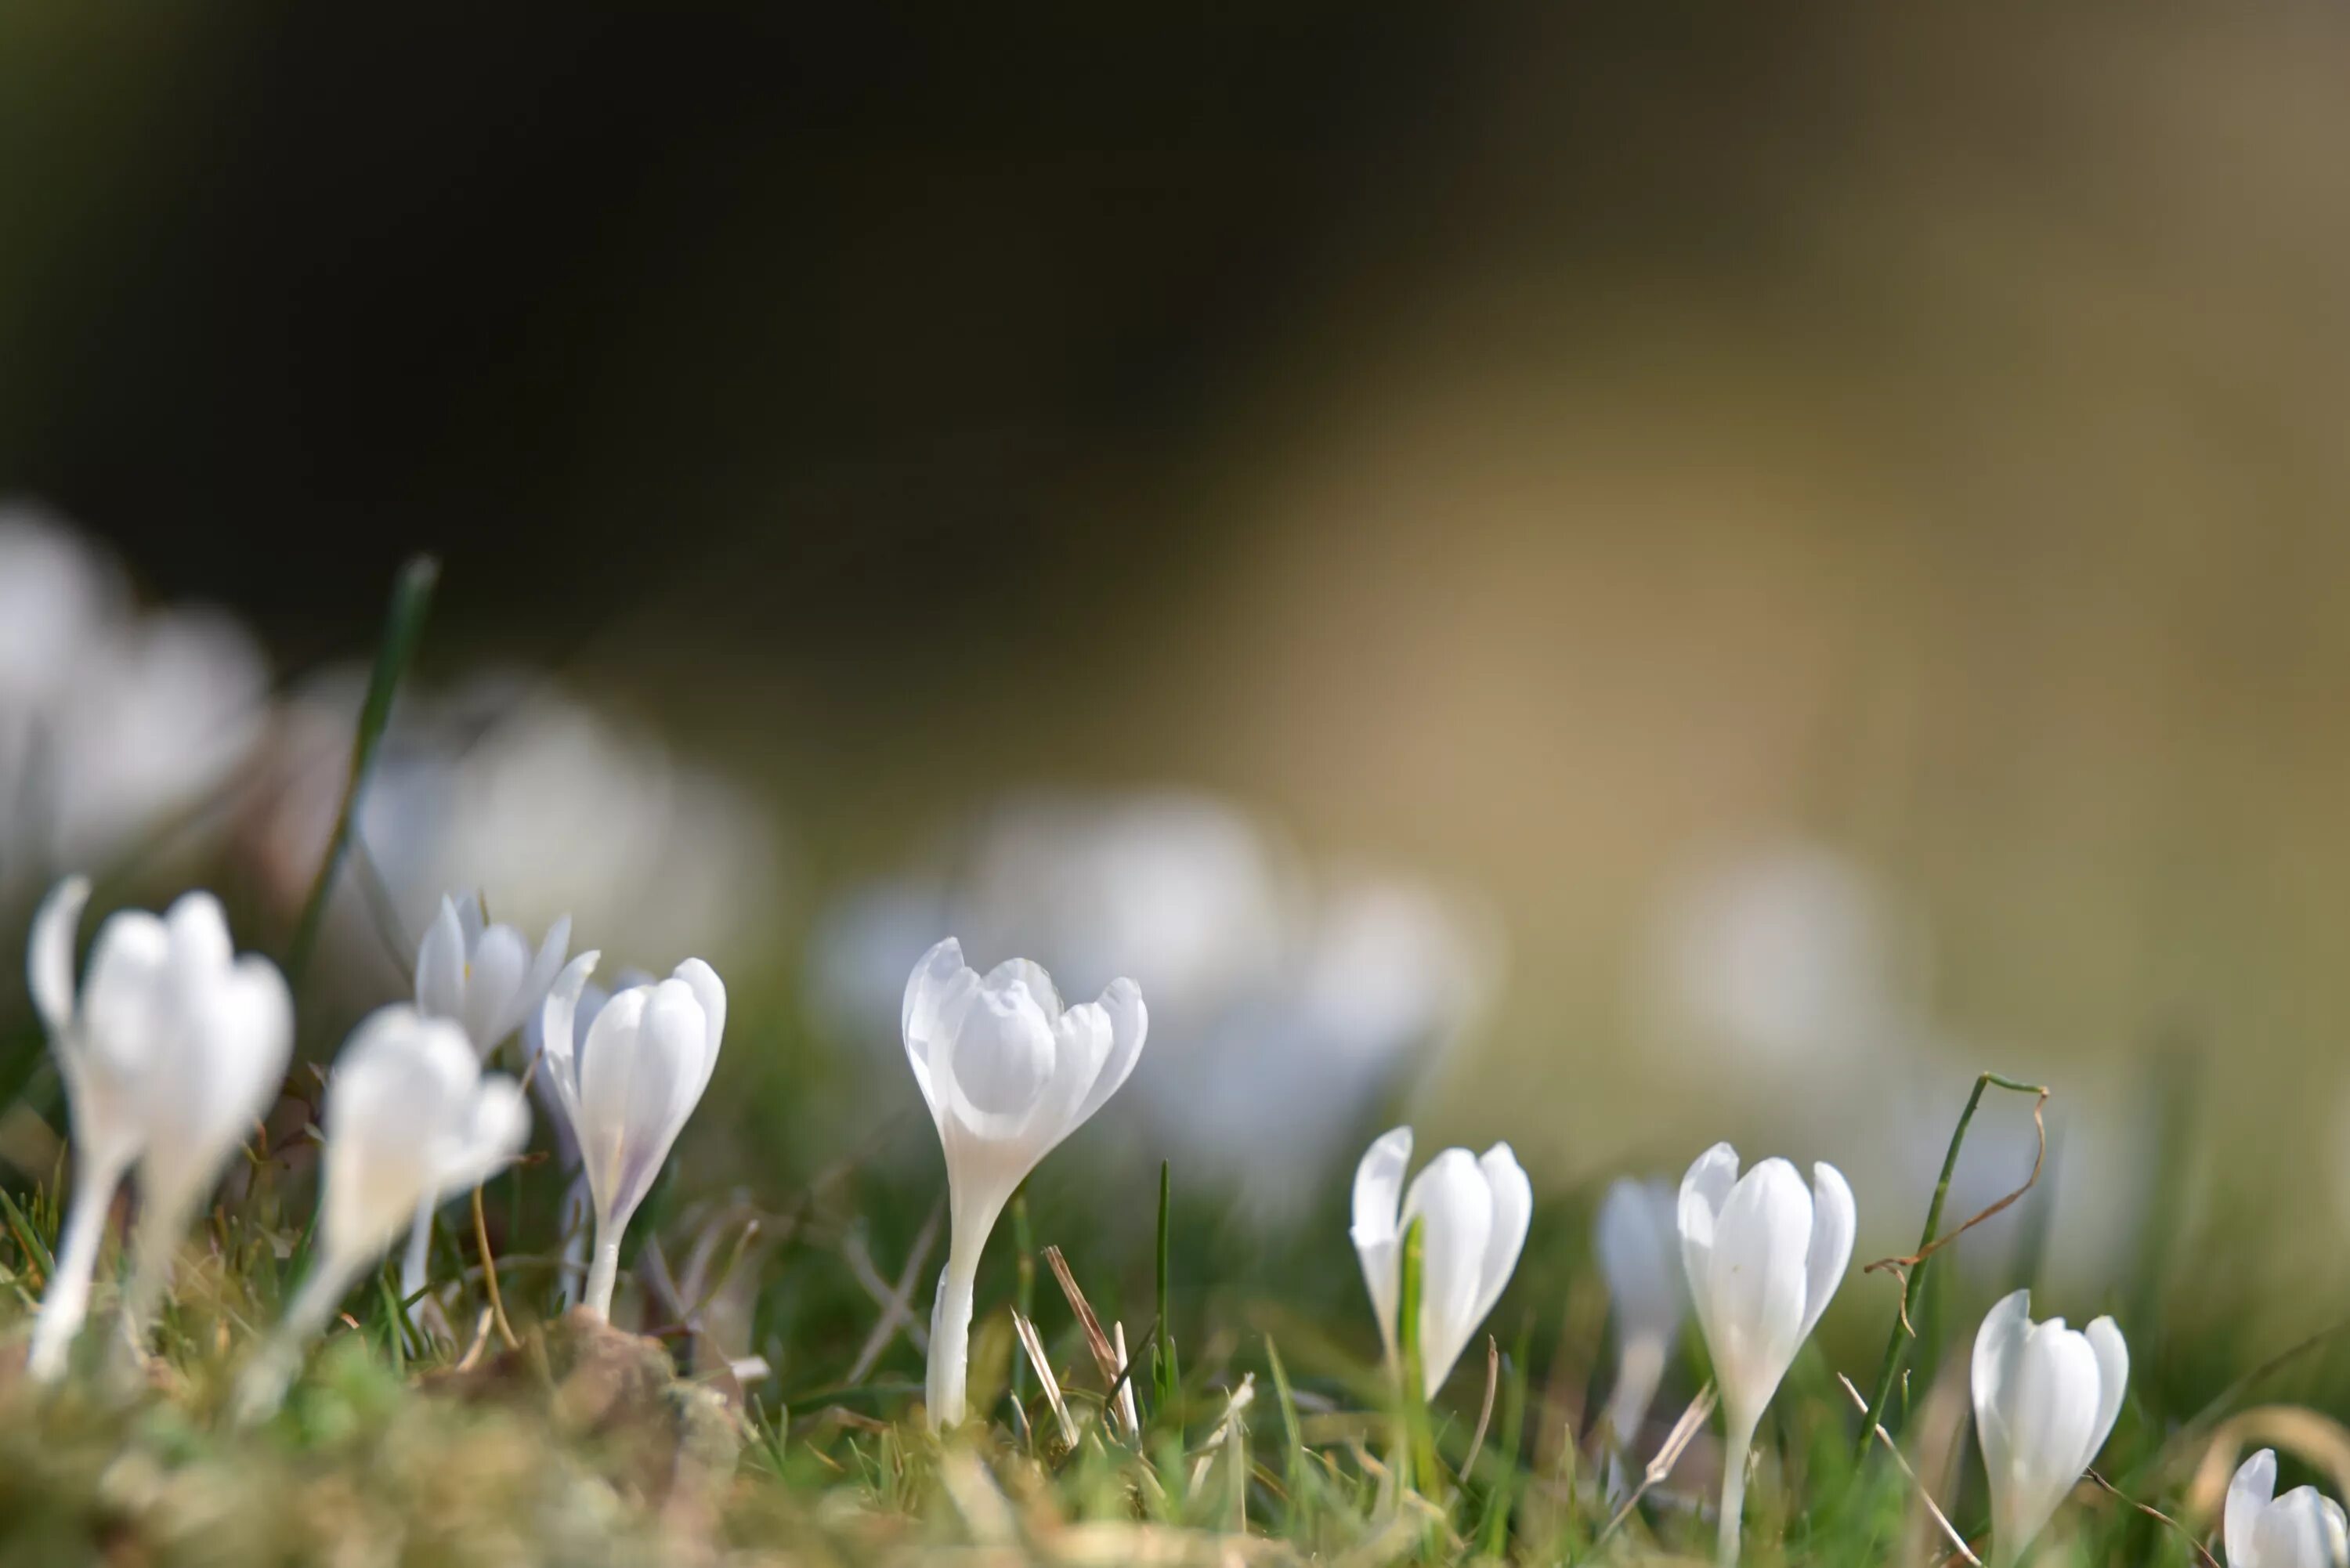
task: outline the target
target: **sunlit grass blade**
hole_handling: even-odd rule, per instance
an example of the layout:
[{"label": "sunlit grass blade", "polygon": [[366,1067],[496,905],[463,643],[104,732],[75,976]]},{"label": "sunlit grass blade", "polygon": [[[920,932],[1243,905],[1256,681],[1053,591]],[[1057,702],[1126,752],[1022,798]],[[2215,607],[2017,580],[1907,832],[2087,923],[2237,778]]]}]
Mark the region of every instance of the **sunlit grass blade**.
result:
[{"label": "sunlit grass blade", "polygon": [[1157,1272],[1156,1278],[1157,1322],[1154,1332],[1153,1373],[1155,1412],[1160,1420],[1174,1419],[1180,1425],[1180,1376],[1170,1324],[1170,1298],[1171,1286],[1170,1207],[1171,1176],[1170,1162],[1162,1160],[1159,1177],[1156,1247]]}]

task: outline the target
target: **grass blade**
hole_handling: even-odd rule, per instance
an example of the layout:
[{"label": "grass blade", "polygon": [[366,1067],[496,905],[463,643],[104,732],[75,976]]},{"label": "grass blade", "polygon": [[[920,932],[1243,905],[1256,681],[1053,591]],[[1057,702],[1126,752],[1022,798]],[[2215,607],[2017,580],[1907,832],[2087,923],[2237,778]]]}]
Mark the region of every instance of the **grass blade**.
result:
[{"label": "grass blade", "polygon": [[287,951],[285,968],[288,983],[298,991],[318,940],[329,895],[348,853],[396,692],[412,659],[429,614],[439,574],[439,563],[431,556],[417,556],[404,565],[396,580],[386,623],[355,732],[351,766],[328,844],[310,888]]},{"label": "grass blade", "polygon": [[[2042,1163],[2035,1161],[2032,1180],[2017,1192],[1972,1218],[1948,1237],[1939,1237],[1944,1208],[1966,1133],[1987,1086],[2036,1095],[2043,1105],[2051,1091],[2043,1085],[2029,1085],[1988,1071],[1978,1077],[1953,1131],[1929,1205],[1917,1251],[1907,1262],[1898,1311],[1880,1366],[1875,1395],[1865,1415],[1855,1454],[1856,1463],[1868,1458],[1873,1432],[1882,1424],[1898,1377],[1908,1340],[1912,1337],[1911,1316],[1934,1252],[1956,1236],[2020,1197],[2039,1177]],[[2044,1129],[2042,1147],[2044,1158]]]},{"label": "grass blade", "polygon": [[1174,1341],[1170,1325],[1170,1168],[1168,1161],[1161,1160],[1158,1211],[1156,1289],[1158,1319],[1154,1333],[1153,1376],[1155,1404],[1162,1418],[1171,1416],[1180,1423],[1178,1405],[1180,1380]]}]

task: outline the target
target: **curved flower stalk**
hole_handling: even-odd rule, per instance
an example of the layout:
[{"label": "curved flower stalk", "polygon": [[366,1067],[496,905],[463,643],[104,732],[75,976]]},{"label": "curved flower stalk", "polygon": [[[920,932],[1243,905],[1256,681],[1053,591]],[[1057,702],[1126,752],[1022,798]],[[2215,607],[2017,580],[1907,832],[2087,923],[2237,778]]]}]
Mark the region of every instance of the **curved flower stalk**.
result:
[{"label": "curved flower stalk", "polygon": [[[1972,1357],[1971,1386],[1977,1426],[1990,1487],[1993,1524],[1991,1568],[2006,1568],[2017,1562],[2085,1472],[2105,1442],[2117,1416],[2127,1379],[2128,1355],[2122,1334],[2110,1317],[2099,1317],[2082,1331],[2068,1330],[2062,1317],[2033,1324],[2029,1318],[2029,1290],[2017,1290],[1991,1307],[1978,1332]],[[2228,1511],[2232,1532],[2239,1510],[2232,1485]]]},{"label": "curved flower stalk", "polygon": [[1621,1459],[1635,1450],[1685,1314],[1687,1281],[1679,1254],[1676,1193],[1667,1182],[1622,1178],[1611,1184],[1602,1201],[1596,1221],[1595,1250],[1613,1303],[1619,1356],[1617,1377],[1606,1411],[1617,1452],[1611,1456],[1611,1475],[1621,1480]]},{"label": "curved flower stalk", "polygon": [[577,1010],[599,954],[589,951],[573,961],[555,985],[542,1012],[543,1067],[559,1098],[582,1160],[595,1213],[594,1259],[583,1303],[598,1318],[608,1318],[622,1236],[710,1081],[720,1050],[726,1013],[726,992],[715,971],[699,959],[685,960],[668,981],[623,989],[598,1009],[582,1044],[577,1040]]},{"label": "curved flower stalk", "polygon": [[34,1332],[27,1369],[40,1382],[63,1374],[68,1348],[86,1315],[88,1290],[106,1216],[125,1172],[137,1162],[143,1199],[125,1323],[134,1344],[143,1339],[146,1318],[161,1291],[178,1239],[238,1142],[281,1081],[292,1034],[291,1002],[283,978],[265,958],[236,958],[221,905],[208,892],[184,894],[161,918],[137,909],[117,912],[99,929],[80,996],[74,992],[74,936],[91,888],[78,876],[58,884],[36,914],[30,945],[28,979],[68,1091],[77,1162],[76,1185],[59,1257]]},{"label": "curved flower stalk", "polygon": [[1738,1152],[1726,1141],[1709,1149],[1689,1168],[1679,1189],[1678,1219],[1683,1263],[1693,1305],[1711,1354],[1726,1421],[1718,1558],[1727,1565],[1738,1557],[1747,1461],[1760,1417],[1836,1290],[1849,1262],[1857,1218],[1850,1188],[1834,1166],[1817,1162],[1808,1191],[1791,1162],[1767,1158],[1740,1177]]},{"label": "curved flower stalk", "polygon": [[1007,960],[983,977],[965,965],[957,940],[949,937],[926,953],[909,979],[902,1004],[901,1029],[909,1062],[939,1131],[950,1181],[950,1247],[932,1312],[926,1399],[931,1425],[941,1429],[960,1423],[965,1413],[969,1334],[977,1264],[993,1224],[1016,1188],[1046,1155],[1100,1108],[1130,1075],[1144,1044],[1149,1017],[1139,986],[1126,978],[1112,981],[1097,1001],[1064,1010],[1048,973],[1026,959]]},{"label": "curved flower stalk", "polygon": [[[421,943],[415,974],[416,1007],[423,1015],[457,1022],[484,1060],[540,1008],[563,965],[570,931],[569,917],[560,917],[551,925],[535,955],[524,936],[513,926],[488,923],[481,893],[476,890],[442,897],[436,918]],[[402,1296],[412,1297],[427,1285],[432,1203],[429,1199],[416,1212],[401,1269]]]},{"label": "curved flower stalk", "polygon": [[324,1113],[323,1189],[312,1268],[268,1345],[248,1367],[240,1385],[238,1408],[245,1419],[259,1417],[276,1407],[307,1341],[322,1329],[356,1277],[379,1258],[419,1204],[468,1190],[520,1153],[531,1125],[525,1096],[515,1080],[502,1075],[484,1075],[471,1043],[460,1026],[395,1003],[363,1019],[340,1054],[328,1085]]},{"label": "curved flower stalk", "polygon": [[1357,1248],[1392,1374],[1400,1379],[1404,1361],[1398,1344],[1403,1234],[1416,1217],[1423,1221],[1419,1355],[1426,1397],[1433,1397],[1500,1297],[1519,1259],[1531,1220],[1532,1186],[1507,1143],[1496,1143],[1481,1158],[1461,1147],[1446,1148],[1404,1187],[1413,1143],[1410,1127],[1395,1128],[1376,1139],[1358,1164],[1353,1192],[1351,1237]]},{"label": "curved flower stalk", "polygon": [[2350,1559],[2350,1533],[2343,1507],[2309,1486],[2297,1487],[2281,1498],[2274,1497],[2276,1461],[2272,1449],[2262,1449],[2246,1459],[2232,1478],[2226,1498],[2223,1523],[2228,1568],[2338,1568]]}]

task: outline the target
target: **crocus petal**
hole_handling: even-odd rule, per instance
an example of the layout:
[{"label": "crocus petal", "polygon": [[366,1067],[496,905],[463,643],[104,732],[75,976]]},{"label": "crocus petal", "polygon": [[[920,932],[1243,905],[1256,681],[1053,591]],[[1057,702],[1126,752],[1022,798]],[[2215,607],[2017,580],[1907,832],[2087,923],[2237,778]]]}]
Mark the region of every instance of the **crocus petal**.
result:
[{"label": "crocus petal", "polygon": [[2242,1463],[2232,1477],[2226,1496],[2223,1516],[2224,1544],[2230,1568],[2259,1568],[2254,1532],[2261,1515],[2274,1496],[2277,1466],[2273,1450],[2262,1449]]},{"label": "crocus petal", "polygon": [[1492,1194],[1492,1225],[1481,1268],[1481,1283],[1471,1331],[1492,1313],[1513,1272],[1529,1230],[1533,1202],[1530,1181],[1507,1142],[1494,1144],[1478,1161]]},{"label": "crocus petal", "polygon": [[935,1044],[949,1036],[962,1010],[978,990],[981,978],[965,964],[958,940],[950,936],[933,946],[916,965],[908,981],[901,1009],[902,1037],[913,1075],[935,1120],[941,1116],[941,1104],[933,1082],[931,1061]]},{"label": "crocus petal", "polygon": [[723,981],[710,965],[699,958],[689,958],[677,966],[672,976],[689,986],[700,1006],[706,1025],[705,1055],[699,1077],[692,1089],[691,1104],[697,1104],[707,1085],[720,1052],[727,1014],[727,997]]},{"label": "crocus petal", "polygon": [[590,950],[571,961],[553,984],[542,1007],[540,1074],[552,1081],[576,1138],[580,1116],[576,1027],[577,1010],[588,981],[600,958],[600,951]]},{"label": "crocus petal", "polygon": [[1979,1435],[1989,1472],[1996,1476],[2010,1467],[2011,1449],[2006,1414],[2008,1391],[2012,1386],[2025,1336],[2030,1331],[2028,1288],[2003,1296],[1987,1314],[1978,1331],[1971,1359],[1970,1382]]},{"label": "crocus petal", "polygon": [[[1054,1026],[1058,1015],[1047,1013],[1035,991],[1016,973],[999,984],[1008,966],[1000,966],[973,996],[949,1035],[934,1043],[929,1067],[944,1112],[972,1136],[993,1142],[1014,1139],[1039,1131],[1032,1127],[1033,1113],[1052,1082],[1057,1050]],[[1057,1129],[1045,1129],[1045,1148],[1057,1139]],[[1031,1159],[1041,1158],[1044,1148],[1036,1148]]]},{"label": "crocus petal", "polygon": [[149,912],[128,909],[115,912],[103,922],[93,943],[80,1004],[80,1027],[72,1033],[84,1070],[104,1075],[116,1086],[134,1083],[151,1063],[152,1054],[172,1028],[177,1011],[166,982],[172,961],[171,940],[163,921]]},{"label": "crocus petal", "polygon": [[1707,1333],[1725,1404],[1739,1420],[1756,1417],[1777,1387],[1801,1343],[1806,1283],[1803,1260],[1809,1248],[1813,1221],[1811,1195],[1792,1165],[1782,1158],[1763,1159],[1742,1177],[1721,1210],[1703,1293],[1711,1304]]},{"label": "crocus petal", "polygon": [[1739,1156],[1732,1146],[1724,1141],[1711,1147],[1695,1161],[1685,1175],[1679,1189],[1678,1217],[1685,1272],[1692,1301],[1710,1344],[1714,1336],[1712,1304],[1708,1282],[1720,1214],[1738,1182]]},{"label": "crocus petal", "polygon": [[1493,1222],[1493,1196],[1482,1170],[1466,1148],[1445,1149],[1414,1179],[1404,1198],[1401,1225],[1407,1237],[1415,1218],[1421,1221],[1422,1273],[1419,1320],[1419,1341],[1426,1396],[1432,1397],[1441,1386],[1474,1330],[1482,1269]]},{"label": "crocus petal", "polygon": [[225,1161],[244,1139],[281,1086],[292,1044],[293,1003],[285,980],[272,962],[249,954],[200,995],[191,999],[179,1050],[151,1076],[148,1144],[140,1158],[140,1183],[145,1199],[170,1212],[194,1205],[216,1183]]},{"label": "crocus petal", "polygon": [[515,1158],[528,1140],[530,1118],[526,1096],[516,1081],[502,1074],[481,1078],[463,1120],[463,1130],[438,1174],[435,1196],[442,1198],[472,1189]]},{"label": "crocus petal", "polygon": [[463,989],[465,997],[459,1017],[478,1052],[486,1056],[520,1023],[518,1004],[525,977],[531,966],[532,955],[521,934],[509,926],[494,925],[484,930],[470,952]]},{"label": "crocus petal", "polygon": [[45,898],[35,918],[28,950],[28,981],[31,996],[52,1039],[66,1033],[75,1012],[74,963],[75,936],[92,888],[87,877],[73,876],[61,879]]},{"label": "crocus petal", "polygon": [[1110,981],[1094,1005],[1106,1014],[1110,1027],[1110,1045],[1073,1121],[1072,1127],[1088,1120],[1129,1077],[1138,1063],[1148,1033],[1148,1011],[1137,982],[1122,977]]},{"label": "crocus petal", "polygon": [[1396,1356],[1399,1282],[1399,1205],[1413,1142],[1411,1128],[1399,1126],[1376,1139],[1359,1162],[1353,1187],[1351,1237],[1357,1249],[1383,1341],[1390,1360]]},{"label": "crocus petal", "polygon": [[2080,1459],[2080,1469],[2085,1470],[2103,1447],[2114,1425],[2126,1393],[2129,1363],[2127,1349],[2120,1331],[2111,1317],[2103,1315],[2087,1325],[2083,1334],[2097,1363],[2099,1377],[2097,1404],[2092,1427]]},{"label": "crocus petal", "polygon": [[525,1014],[536,1008],[566,964],[571,926],[571,917],[565,913],[549,927],[522,981],[519,997]]},{"label": "crocus petal", "polygon": [[200,888],[182,895],[164,911],[163,921],[172,943],[175,963],[185,972],[195,974],[214,971],[226,968],[234,959],[234,945],[228,928],[225,912],[217,897]]},{"label": "crocus petal", "polygon": [[[2244,1561],[2260,1568],[2333,1568],[2342,1561],[2335,1542],[2340,1534],[2340,1509],[2321,1497],[2314,1487],[2303,1486],[2283,1494],[2262,1511],[2252,1529],[2253,1556]],[[2237,1566],[2231,1552],[2230,1568]]]},{"label": "crocus petal", "polygon": [[1002,961],[983,976],[983,988],[991,992],[1003,993],[1017,991],[1030,999],[1041,1013],[1049,1018],[1056,1018],[1063,1012],[1057,989],[1044,967],[1031,960],[1014,957]]},{"label": "crocus petal", "polygon": [[639,986],[616,993],[596,1017],[578,1048],[580,1116],[577,1127],[583,1163],[601,1216],[610,1214],[620,1190],[637,1044],[642,1031],[643,1017],[655,988]]},{"label": "crocus petal", "polygon": [[467,942],[455,901],[444,895],[439,910],[419,950],[414,995],[418,1010],[428,1016],[461,1021],[466,989]]},{"label": "crocus petal", "polygon": [[1856,1225],[1856,1210],[1850,1188],[1837,1168],[1822,1161],[1814,1166],[1813,1205],[1813,1230],[1806,1260],[1806,1303],[1799,1341],[1809,1337],[1840,1283],[1851,1257]]},{"label": "crocus petal", "polygon": [[2006,1394],[2011,1451],[2005,1474],[1991,1473],[1995,1531],[2006,1553],[2016,1555],[2038,1535],[2081,1475],[2079,1462],[2095,1417],[2099,1395],[2097,1362],[2085,1337],[2065,1328],[2062,1319],[2050,1319],[2026,1332]]}]

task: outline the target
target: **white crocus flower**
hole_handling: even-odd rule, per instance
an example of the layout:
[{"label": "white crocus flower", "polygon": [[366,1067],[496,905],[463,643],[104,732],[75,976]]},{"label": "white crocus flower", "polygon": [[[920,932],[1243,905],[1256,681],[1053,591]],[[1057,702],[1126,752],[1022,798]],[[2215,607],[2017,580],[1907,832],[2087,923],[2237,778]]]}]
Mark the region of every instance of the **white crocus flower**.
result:
[{"label": "white crocus flower", "polygon": [[1133,1071],[1147,1033],[1148,1013],[1139,987],[1128,979],[1113,980],[1096,1001],[1065,1010],[1046,971],[1028,960],[1008,960],[983,977],[964,964],[959,943],[951,937],[933,947],[910,976],[902,1004],[901,1029],[909,1062],[939,1130],[950,1182],[950,1248],[933,1308],[927,1391],[932,1426],[949,1428],[963,1419],[972,1291],[979,1260],[993,1224],[1016,1188],[1047,1154],[1101,1107]]},{"label": "white crocus flower", "polygon": [[1682,1256],[1692,1303],[1711,1354],[1724,1412],[1726,1435],[1719,1545],[1721,1563],[1734,1563],[1738,1553],[1747,1459],[1761,1415],[1844,1277],[1855,1238],[1856,1210],[1850,1188],[1834,1166],[1815,1164],[1810,1190],[1789,1161],[1775,1158],[1762,1161],[1741,1178],[1737,1151],[1726,1142],[1714,1146],[1692,1164],[1680,1187],[1678,1214]]},{"label": "white crocus flower", "polygon": [[525,1096],[512,1077],[483,1075],[473,1046],[460,1026],[398,1004],[380,1009],[360,1023],[342,1050],[328,1084],[324,1112],[323,1188],[312,1267],[271,1342],[244,1374],[239,1408],[248,1419],[274,1409],[307,1340],[323,1328],[354,1280],[378,1259],[418,1206],[471,1189],[516,1156],[527,1139],[530,1119]]},{"label": "white crocus flower", "polygon": [[1413,1219],[1422,1220],[1422,1287],[1419,1318],[1424,1397],[1433,1397],[1505,1288],[1519,1258],[1531,1220],[1531,1185],[1507,1143],[1496,1143],[1481,1158],[1460,1147],[1440,1152],[1405,1189],[1403,1178],[1411,1156],[1413,1134],[1404,1126],[1377,1138],[1359,1163],[1353,1188],[1352,1234],[1392,1372],[1402,1374],[1399,1342],[1403,1240]]},{"label": "white crocus flower", "polygon": [[35,918],[29,959],[31,993],[49,1034],[68,1097],[77,1161],[76,1188],[57,1264],[35,1328],[28,1369],[38,1381],[57,1378],[82,1321],[105,1217],[127,1168],[138,1162],[143,1201],[127,1318],[134,1339],[142,1338],[145,1315],[161,1290],[177,1237],[281,1079],[291,1042],[291,1002],[284,980],[265,958],[236,958],[221,905],[208,892],[187,893],[161,917],[130,909],[110,916],[99,931],[79,997],[74,989],[73,938],[91,888],[78,876],[57,885]]},{"label": "white crocus flower", "polygon": [[2069,1330],[2061,1317],[2035,1324],[2029,1320],[2029,1290],[2019,1290],[2000,1300],[1985,1316],[1975,1341],[1971,1371],[1972,1398],[1991,1499],[1993,1568],[2014,1563],[2090,1466],[2116,1421],[2126,1384],[2129,1359],[2122,1334],[2110,1317],[2099,1317],[2082,1331]]},{"label": "white crocus flower", "polygon": [[576,1037],[576,1015],[584,988],[599,955],[589,951],[573,961],[554,987],[542,1012],[543,1070],[552,1078],[580,1154],[595,1211],[595,1251],[584,1303],[597,1317],[608,1317],[622,1235],[711,1080],[720,1049],[726,1015],[726,992],[715,971],[697,958],[684,961],[667,981],[630,987],[613,995],[597,1012],[582,1044]]},{"label": "white crocus flower", "polygon": [[1679,1255],[1677,1196],[1668,1182],[1622,1178],[1611,1184],[1603,1199],[1596,1220],[1595,1250],[1613,1303],[1620,1366],[1606,1413],[1618,1454],[1628,1455],[1635,1449],[1681,1324],[1687,1299],[1686,1273]]},{"label": "white crocus flower", "polygon": [[[416,1007],[422,1014],[459,1023],[477,1052],[485,1059],[540,1007],[563,964],[571,927],[567,915],[554,920],[535,955],[523,933],[508,924],[489,924],[479,891],[443,896],[436,918],[421,944],[415,973]],[[401,1272],[401,1294],[411,1298],[427,1285],[432,1203],[429,1199],[415,1215]]]},{"label": "white crocus flower", "polygon": [[525,937],[511,925],[489,924],[479,891],[444,897],[434,922],[421,945],[416,971],[416,1006],[424,1015],[452,1020],[462,1024],[477,1051],[486,1057],[539,1008],[563,966],[571,927],[567,915],[553,921],[535,955]]},{"label": "white crocus flower", "polygon": [[2343,1506],[2309,1486],[2297,1487],[2281,1498],[2274,1497],[2277,1467],[2273,1450],[2261,1449],[2244,1461],[2230,1482],[2224,1511],[2224,1536],[2229,1568],[2338,1568],[2350,1560],[2350,1535]]}]

